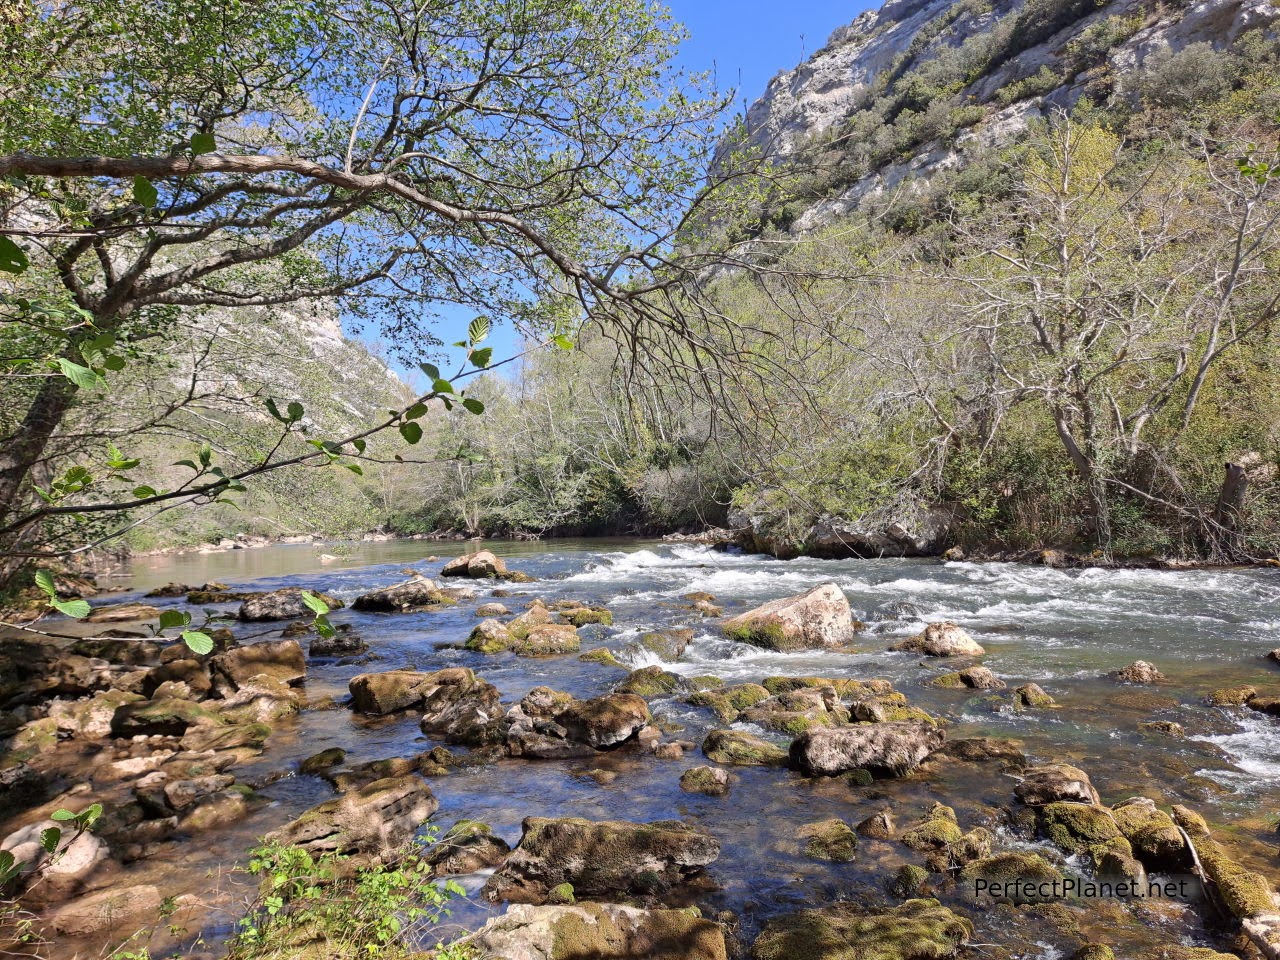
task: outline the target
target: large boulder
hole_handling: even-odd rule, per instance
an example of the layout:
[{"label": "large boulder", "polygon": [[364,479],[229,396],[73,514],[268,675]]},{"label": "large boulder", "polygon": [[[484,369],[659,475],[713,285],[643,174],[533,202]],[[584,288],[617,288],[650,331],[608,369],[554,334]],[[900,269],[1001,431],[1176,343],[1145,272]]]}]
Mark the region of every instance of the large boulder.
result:
[{"label": "large boulder", "polygon": [[506,578],[509,573],[504,561],[487,549],[474,553],[460,556],[446,563],[441,572],[442,577],[466,577],[475,579],[492,578]]},{"label": "large boulder", "polygon": [[645,700],[640,696],[622,693],[612,694],[586,700],[573,701],[554,718],[565,730],[567,739],[587,744],[596,749],[605,749],[616,746],[632,738],[649,723],[650,714]]},{"label": "large boulder", "polygon": [[499,690],[464,667],[436,671],[434,685],[424,689],[425,695],[421,705],[423,714],[419,725],[423,733],[457,743],[475,745],[500,741],[505,735]]},{"label": "large boulder", "polygon": [[400,612],[436,606],[453,605],[456,601],[443,593],[435,582],[422,576],[384,588],[371,591],[358,596],[352,603],[352,609],[359,611],[374,612]]},{"label": "large boulder", "polygon": [[[292,619],[311,616],[312,612],[306,605],[302,596],[303,588],[290,587],[249,596],[242,602],[238,616],[243,621],[268,621]],[[332,609],[343,607],[343,602],[330,595],[311,591]]]},{"label": "large boulder", "polygon": [[[101,886],[105,876],[116,866],[111,859],[107,845],[100,837],[88,832],[75,833],[52,821],[43,821],[23,828],[7,836],[0,844],[0,850],[10,852],[17,864],[24,864],[28,880],[23,902],[31,907],[41,907],[64,901],[90,886]],[[41,842],[42,833],[50,829],[59,829],[63,834],[54,853],[51,857]]]},{"label": "large boulder", "polygon": [[969,633],[955,623],[945,621],[928,624],[921,633],[892,645],[889,649],[895,652],[909,652],[938,657],[969,656],[982,656],[985,652],[984,648],[975,641]]},{"label": "large boulder", "polygon": [[597,822],[579,818],[552,818],[530,817],[524,820],[521,842],[481,891],[488,901],[544,904],[554,887],[571,883],[575,896],[586,899],[605,899],[652,894],[694,878],[720,855],[719,841],[676,820],[645,824],[617,821]]},{"label": "large boulder", "polygon": [[855,634],[850,606],[844,594],[836,584],[827,582],[800,595],[778,599],[724,621],[722,627],[727,636],[738,641],[778,651],[836,648],[848,644]]},{"label": "large boulder", "polygon": [[300,683],[306,677],[306,659],[301,646],[296,639],[278,639],[237,647],[212,657],[209,662],[209,671],[216,689],[224,695],[240,690],[256,678],[264,676],[290,685]]},{"label": "large boulder", "polygon": [[1145,797],[1133,797],[1114,807],[1111,812],[1117,827],[1130,844],[1134,856],[1149,869],[1163,873],[1179,873],[1191,868],[1193,857],[1180,828],[1168,814],[1158,808],[1154,801]]},{"label": "large boulder", "polygon": [[358,674],[349,681],[349,690],[352,696],[352,707],[359,713],[380,716],[420,706],[429,691],[442,681],[437,672],[426,672],[403,669],[374,673]]},{"label": "large boulder", "polygon": [[791,744],[790,757],[792,764],[806,774],[831,776],[857,769],[868,770],[873,776],[890,777],[904,776],[944,743],[945,733],[938,726],[916,721],[898,721],[855,726],[811,729],[802,734]]},{"label": "large boulder", "polygon": [[875,909],[852,902],[834,904],[815,910],[808,910],[776,918],[767,923],[752,948],[753,960],[938,960],[954,957],[973,933],[973,925],[967,920],[932,899],[911,899],[891,909]]},{"label": "large boulder", "polygon": [[301,846],[313,854],[379,854],[394,849],[409,839],[438,809],[438,802],[426,784],[415,774],[378,781],[311,808],[294,821],[268,835],[267,839],[284,844]]},{"label": "large boulder", "polygon": [[566,906],[513,905],[501,916],[489,920],[483,928],[461,941],[475,957],[500,957],[506,960],[547,960],[552,957],[573,960],[727,960],[728,954],[723,927],[683,910],[647,910],[625,905],[590,902]]}]

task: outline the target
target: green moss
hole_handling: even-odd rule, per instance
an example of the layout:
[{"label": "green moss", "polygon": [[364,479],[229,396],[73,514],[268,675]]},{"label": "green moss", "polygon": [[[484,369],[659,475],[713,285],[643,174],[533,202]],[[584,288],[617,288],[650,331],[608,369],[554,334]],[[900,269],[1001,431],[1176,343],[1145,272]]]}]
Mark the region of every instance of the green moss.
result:
[{"label": "green moss", "polygon": [[1206,698],[1206,703],[1211,706],[1242,706],[1258,695],[1255,687],[1245,685],[1237,687],[1220,689],[1212,692]]},{"label": "green moss", "polygon": [[950,808],[936,803],[929,814],[915,826],[903,832],[899,840],[907,847],[917,850],[939,850],[962,839],[963,834],[958,825],[954,811]]},{"label": "green moss", "polygon": [[613,624],[613,616],[610,611],[602,607],[580,607],[559,612],[559,616],[566,623],[579,627],[594,624],[609,626]]},{"label": "green moss", "polygon": [[1110,947],[1102,944],[1089,944],[1081,948],[1074,953],[1071,960],[1116,960],[1115,955]]},{"label": "green moss", "polygon": [[849,862],[853,860],[858,846],[857,835],[849,825],[839,818],[833,818],[801,826],[798,831],[798,836],[804,843],[803,849],[806,856],[816,859],[834,862]]},{"label": "green moss", "polygon": [[973,933],[972,923],[934,900],[914,899],[888,910],[872,911],[853,903],[836,904],[820,910],[805,911],[772,920],[767,924],[753,947],[753,960],[941,960],[954,956],[957,950]]},{"label": "green moss", "polygon": [[929,874],[924,868],[914,864],[906,864],[899,868],[895,875],[887,882],[886,887],[891,896],[901,899],[908,899],[919,896],[928,880]]},{"label": "green moss", "polygon": [[930,681],[930,685],[935,687],[951,689],[958,689],[966,687],[964,680],[959,672],[951,672],[937,677]]},{"label": "green moss", "polygon": [[1093,845],[1121,837],[1121,832],[1110,812],[1106,809],[1080,803],[1056,802],[1044,806],[1040,812],[1042,833],[1063,850],[1074,853],[1083,853]]},{"label": "green moss", "polygon": [[610,649],[604,647],[600,647],[587,652],[580,655],[579,660],[585,662],[592,662],[617,667],[624,668],[624,666]]},{"label": "green moss", "polygon": [[698,691],[703,691],[717,689],[725,686],[725,681],[720,677],[708,675],[700,675],[688,678],[689,683]]},{"label": "green moss", "polygon": [[715,762],[733,765],[784,765],[787,761],[787,753],[762,738],[739,731],[725,730],[713,730],[707,735],[702,748],[705,755]]},{"label": "green moss", "polygon": [[675,674],[663,670],[661,666],[655,665],[635,670],[615,688],[617,692],[633,694],[644,697],[668,695],[674,693],[683,686],[682,678]]},{"label": "green moss", "polygon": [[[1017,904],[1053,901],[1052,886],[1063,881],[1063,875],[1039,855],[1025,852],[1006,852],[971,863],[962,869],[961,878],[969,885],[970,893],[981,902],[990,902],[994,900],[1009,900]],[[978,881],[983,881],[986,889],[979,889]],[[1041,888],[1047,892],[1041,896]]]},{"label": "green moss", "polygon": [[735,720],[741,711],[768,698],[770,694],[764,687],[757,684],[748,683],[722,687],[714,690],[698,692],[690,696],[686,701],[692,705],[712,709],[720,720],[727,723]]},{"label": "green moss", "polygon": [[566,882],[553,887],[548,893],[546,903],[556,905],[567,905],[576,903],[573,884]]},{"label": "green moss", "polygon": [[734,641],[773,650],[782,651],[792,650],[795,645],[787,636],[781,625],[775,622],[765,621],[725,628],[724,632],[727,638]]}]

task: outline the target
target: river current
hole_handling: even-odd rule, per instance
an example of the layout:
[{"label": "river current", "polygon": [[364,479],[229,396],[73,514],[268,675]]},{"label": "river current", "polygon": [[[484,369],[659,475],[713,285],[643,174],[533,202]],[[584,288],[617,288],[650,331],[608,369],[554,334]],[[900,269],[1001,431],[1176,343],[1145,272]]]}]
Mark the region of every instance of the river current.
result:
[{"label": "river current", "polygon": [[[541,684],[585,697],[605,693],[626,674],[617,668],[568,656],[534,659],[438,648],[462,642],[477,621],[474,610],[496,587],[511,590],[504,602],[516,612],[532,597],[606,605],[615,626],[583,628],[583,651],[603,645],[619,652],[628,641],[653,628],[688,626],[697,634],[682,658],[664,669],[741,683],[779,674],[888,679],[915,704],[949,720],[948,737],[991,736],[1017,739],[1031,759],[1069,761],[1087,770],[1108,804],[1139,794],[1196,808],[1227,832],[1233,853],[1280,884],[1274,817],[1280,810],[1280,720],[1238,708],[1210,708],[1202,700],[1213,689],[1251,683],[1266,695],[1280,695],[1280,668],[1263,656],[1280,645],[1280,570],[1056,570],[1042,567],[921,560],[780,560],[689,545],[634,541],[551,541],[484,545],[539,581],[524,585],[478,582],[480,598],[440,612],[393,614],[334,613],[335,623],[351,623],[371,647],[371,658],[354,665],[319,660],[308,667],[307,695],[343,699],[356,672],[470,666],[512,702]],[[681,792],[680,772],[705,760],[696,752],[676,761],[619,752],[579,761],[506,760],[431,779],[442,830],[460,818],[482,819],[514,846],[526,815],[645,821],[682,818],[716,835],[724,849],[709,873],[719,888],[696,901],[706,913],[731,910],[746,944],[769,916],[804,905],[846,898],[884,899],[884,881],[911,853],[887,843],[866,843],[852,864],[818,863],[802,856],[794,835],[800,825],[836,815],[854,824],[887,805],[905,825],[938,800],[955,807],[962,827],[996,823],[999,809],[1009,804],[1014,781],[990,765],[962,764],[945,775],[855,787],[843,781],[809,781],[778,769],[738,767],[726,798]],[[328,782],[294,773],[300,760],[330,746],[343,747],[350,762],[414,755],[429,746],[412,714],[370,721],[343,709],[311,710],[280,724],[261,759],[238,776],[261,779],[266,803],[237,826],[129,868],[139,882],[163,882],[166,890],[217,893],[225,913],[204,931],[210,943],[230,930],[246,884],[227,872],[258,836],[334,794]],[[125,600],[171,580],[194,584],[217,579],[239,590],[301,586],[350,598],[403,579],[406,565],[429,576],[463,545],[403,542],[354,544],[337,560],[319,556],[334,545],[281,546],[216,554],[138,559]],[[680,598],[693,590],[713,593],[727,615],[826,582],[836,582],[865,626],[854,652],[773,653],[729,641]],[[960,623],[988,650],[982,662],[1011,686],[1034,680],[1058,701],[1060,709],[1017,713],[985,691],[936,689],[925,682],[954,666],[885,648],[938,619]],[[1160,942],[1223,946],[1185,904],[1077,905],[1079,931],[1139,950]],[[996,909],[979,916],[979,941],[1000,945],[989,955],[1049,959],[1070,955],[1061,918],[1038,925],[1033,916]],[[670,738],[698,741],[718,722],[674,696],[649,703]],[[1153,661],[1171,681],[1157,688],[1121,686],[1103,675],[1136,659]],[[473,929],[495,909],[473,900],[458,903],[450,924]],[[1144,736],[1137,724],[1153,720],[1177,721],[1188,731],[1182,740]],[[238,636],[276,636],[260,624],[232,624]],[[626,662],[632,668],[660,662],[648,654]],[[474,893],[485,879],[474,875],[463,882]]]}]

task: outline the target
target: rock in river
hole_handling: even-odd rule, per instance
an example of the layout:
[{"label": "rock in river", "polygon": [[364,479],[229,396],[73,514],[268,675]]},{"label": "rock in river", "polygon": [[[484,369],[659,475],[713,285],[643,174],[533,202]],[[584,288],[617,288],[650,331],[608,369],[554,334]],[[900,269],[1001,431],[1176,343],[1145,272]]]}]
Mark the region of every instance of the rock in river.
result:
[{"label": "rock in river", "polygon": [[438,808],[439,803],[424,782],[414,774],[400,777],[384,779],[313,807],[291,823],[269,835],[267,839],[286,844],[302,846],[314,855],[329,853],[382,853],[395,848],[409,839]]},{"label": "rock in river", "polygon": [[568,906],[534,906],[518,903],[461,942],[479,957],[500,957],[506,960],[547,960],[553,958],[571,960],[727,960],[728,955],[723,928],[717,923],[696,917],[683,910],[647,910],[617,904],[587,903]]},{"label": "rock in river", "polygon": [[1078,768],[1067,764],[1056,763],[1026,769],[1023,779],[1014,790],[1016,798],[1028,806],[1044,806],[1051,803],[1063,801],[1097,805],[1100,801],[1088,775]]},{"label": "rock in river", "polygon": [[601,899],[654,894],[693,878],[720,855],[719,841],[676,820],[644,824],[621,821],[597,822],[579,818],[552,818],[530,817],[524,820],[521,842],[481,891],[487,900],[542,904],[557,885],[572,884],[575,896],[585,899]]},{"label": "rock in river", "polygon": [[1109,677],[1122,683],[1137,685],[1152,685],[1165,682],[1166,678],[1155,665],[1143,660],[1137,660],[1128,666],[1108,674]]},{"label": "rock in river", "polygon": [[633,694],[611,694],[593,699],[572,702],[567,708],[556,716],[556,721],[567,730],[567,738],[587,744],[597,750],[615,746],[631,738],[647,725],[651,717],[645,699]]},{"label": "rock in river", "polygon": [[732,639],[773,650],[786,651],[840,647],[850,642],[855,632],[850,607],[844,594],[836,584],[827,582],[803,594],[775,600],[724,621],[722,630]]},{"label": "rock in river", "polygon": [[895,652],[913,652],[935,657],[982,656],[986,650],[974,640],[969,633],[954,623],[947,621],[929,624],[922,633],[893,645],[889,649]]},{"label": "rock in river", "polygon": [[508,570],[503,560],[485,549],[472,554],[462,555],[446,563],[441,572],[442,577],[466,577],[475,579],[494,578],[504,578],[508,576]]},{"label": "rock in river", "polygon": [[973,926],[969,921],[932,899],[912,899],[888,910],[875,910],[852,902],[835,904],[815,910],[808,910],[769,920],[752,948],[753,960],[917,960],[944,960],[955,956],[973,933]]},{"label": "rock in river", "polygon": [[945,734],[939,727],[920,722],[903,721],[831,728],[815,728],[802,734],[791,744],[790,755],[791,763],[806,774],[831,776],[857,769],[865,769],[875,776],[899,777],[907,774],[944,742]]},{"label": "rock in river", "polygon": [[214,657],[209,661],[210,672],[215,688],[224,695],[239,690],[255,678],[264,675],[287,684],[297,684],[306,677],[306,663],[304,653],[298,641],[281,639],[237,647]]},{"label": "rock in river", "polygon": [[351,609],[368,612],[401,612],[437,606],[451,606],[457,602],[443,593],[434,581],[423,577],[416,577],[407,581],[362,594],[353,601]]},{"label": "rock in river", "polygon": [[[256,594],[244,600],[239,611],[239,619],[246,621],[266,621],[290,619],[311,616],[312,612],[306,605],[302,596],[303,588],[289,587],[261,594]],[[343,607],[342,601],[329,595],[311,591],[332,609]]]}]

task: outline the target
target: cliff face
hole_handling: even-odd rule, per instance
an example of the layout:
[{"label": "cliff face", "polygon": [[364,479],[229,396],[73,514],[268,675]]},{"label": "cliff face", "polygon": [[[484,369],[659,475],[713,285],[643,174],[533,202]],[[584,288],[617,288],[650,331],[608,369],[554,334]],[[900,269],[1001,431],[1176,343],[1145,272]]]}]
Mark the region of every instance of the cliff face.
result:
[{"label": "cliff face", "polygon": [[[1274,33],[1280,9],[1272,0],[1207,0],[1186,4],[1130,0],[893,0],[834,31],[826,45],[801,65],[777,75],[746,114],[745,144],[775,158],[841,157],[842,173],[805,209],[784,225],[798,233],[825,223],[854,208],[864,199],[964,163],[979,151],[1008,143],[1033,120],[1056,108],[1071,108],[1085,95],[1093,99],[1113,94],[1153,59],[1202,43],[1223,50],[1251,29]],[[867,143],[877,135],[876,117],[897,131],[881,143]]]}]

